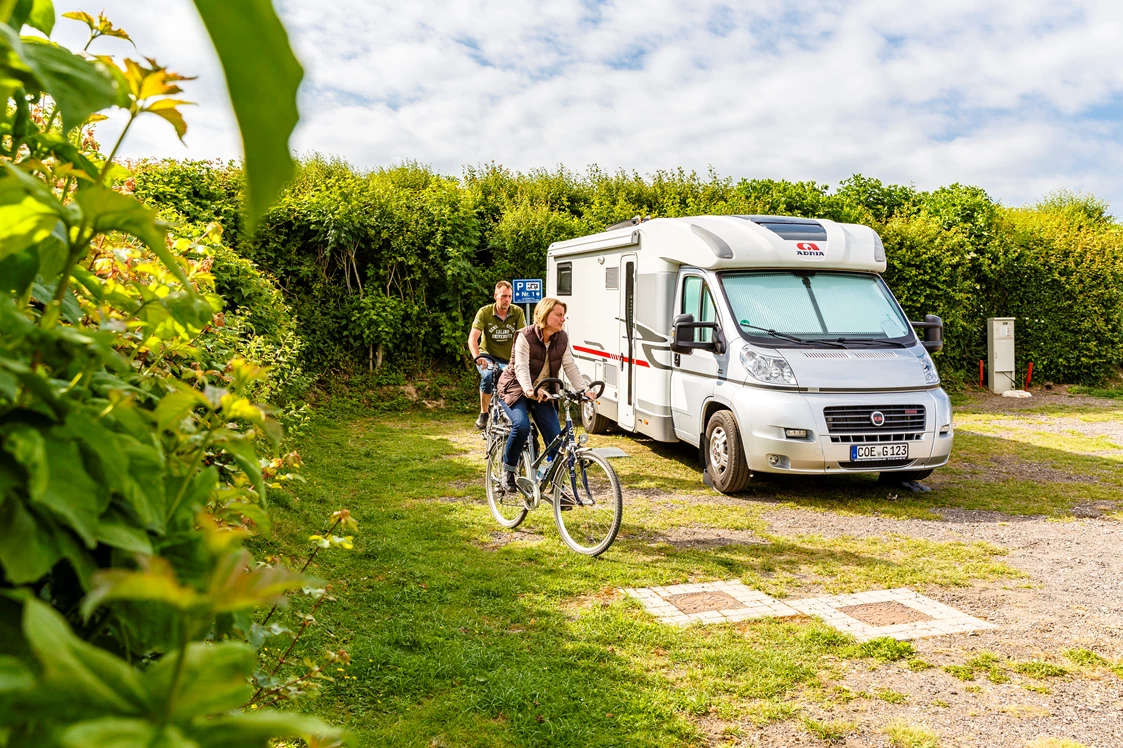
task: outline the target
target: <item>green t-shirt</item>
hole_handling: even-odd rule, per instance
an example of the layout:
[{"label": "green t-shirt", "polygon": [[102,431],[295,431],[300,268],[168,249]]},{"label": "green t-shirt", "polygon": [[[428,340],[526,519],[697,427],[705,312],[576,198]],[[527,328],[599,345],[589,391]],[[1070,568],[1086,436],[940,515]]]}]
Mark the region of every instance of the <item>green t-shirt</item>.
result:
[{"label": "green t-shirt", "polygon": [[479,309],[472,324],[472,329],[477,329],[483,332],[481,339],[480,349],[481,353],[486,353],[494,357],[509,361],[511,356],[514,338],[517,331],[526,325],[524,311],[519,307],[514,305],[510,306],[505,320],[499,319],[495,311],[495,304],[490,304]]}]

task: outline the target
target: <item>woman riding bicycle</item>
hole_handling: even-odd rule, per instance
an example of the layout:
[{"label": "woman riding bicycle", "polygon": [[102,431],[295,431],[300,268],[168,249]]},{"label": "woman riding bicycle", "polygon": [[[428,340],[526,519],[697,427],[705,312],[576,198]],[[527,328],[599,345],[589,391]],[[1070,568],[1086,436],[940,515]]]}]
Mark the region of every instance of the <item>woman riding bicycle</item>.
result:
[{"label": "woman riding bicycle", "polygon": [[546,445],[550,445],[560,432],[559,419],[543,388],[534,399],[532,395],[536,384],[543,379],[559,376],[562,369],[575,390],[583,389],[584,379],[576,365],[567,335],[563,329],[567,308],[565,303],[555,298],[546,297],[536,305],[532,324],[520,329],[516,335],[510,363],[501,376],[496,389],[500,399],[500,404],[512,425],[504,453],[504,476],[500,487],[507,492],[518,491],[515,480],[519,458],[530,434],[530,418],[532,414]]}]

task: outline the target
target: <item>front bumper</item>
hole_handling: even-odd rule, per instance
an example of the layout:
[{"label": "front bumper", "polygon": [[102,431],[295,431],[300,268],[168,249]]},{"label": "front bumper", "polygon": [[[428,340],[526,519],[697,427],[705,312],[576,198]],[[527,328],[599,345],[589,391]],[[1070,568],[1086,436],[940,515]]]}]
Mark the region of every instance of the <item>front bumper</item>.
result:
[{"label": "front bumper", "polygon": [[[741,431],[744,449],[751,469],[759,472],[816,474],[928,470],[945,465],[950,457],[953,440],[951,408],[947,394],[941,389],[885,393],[807,393],[746,387],[739,391],[733,400],[733,409]],[[883,431],[855,433],[829,431],[823,409],[833,406],[877,407],[922,404],[925,410],[923,429],[900,430],[890,427]],[[907,444],[908,457],[888,460],[852,461],[851,447],[882,443]],[[807,431],[807,438],[788,438],[784,429],[802,429]],[[942,435],[940,428],[945,425],[950,428]],[[882,441],[867,442],[871,437]]]}]

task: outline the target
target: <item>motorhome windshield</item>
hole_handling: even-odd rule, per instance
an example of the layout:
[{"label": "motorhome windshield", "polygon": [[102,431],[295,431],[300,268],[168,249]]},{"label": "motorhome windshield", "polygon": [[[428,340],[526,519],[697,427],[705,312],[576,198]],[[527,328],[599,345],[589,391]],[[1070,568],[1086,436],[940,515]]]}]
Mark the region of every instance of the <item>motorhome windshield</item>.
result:
[{"label": "motorhome windshield", "polygon": [[721,279],[728,300],[745,336],[753,341],[775,347],[799,345],[792,337],[814,344],[843,343],[849,345],[875,344],[907,345],[912,343],[913,335],[911,327],[880,278],[870,274],[831,272],[764,271],[723,273]]}]

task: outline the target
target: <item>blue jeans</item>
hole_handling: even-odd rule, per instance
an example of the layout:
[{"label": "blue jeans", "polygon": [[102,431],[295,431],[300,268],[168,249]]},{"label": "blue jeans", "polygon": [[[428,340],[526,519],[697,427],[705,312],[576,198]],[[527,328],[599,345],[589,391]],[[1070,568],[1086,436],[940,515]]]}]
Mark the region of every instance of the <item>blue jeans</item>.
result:
[{"label": "blue jeans", "polygon": [[561,430],[558,416],[551,402],[540,403],[523,395],[510,407],[500,398],[500,405],[512,424],[512,428],[507,440],[504,456],[505,469],[512,472],[517,471],[518,460],[530,434],[530,418],[532,414],[546,446],[550,446]]},{"label": "blue jeans", "polygon": [[479,365],[476,367],[481,376],[480,391],[485,394],[492,394],[500,375],[508,364],[492,362],[491,368],[485,368]]}]

